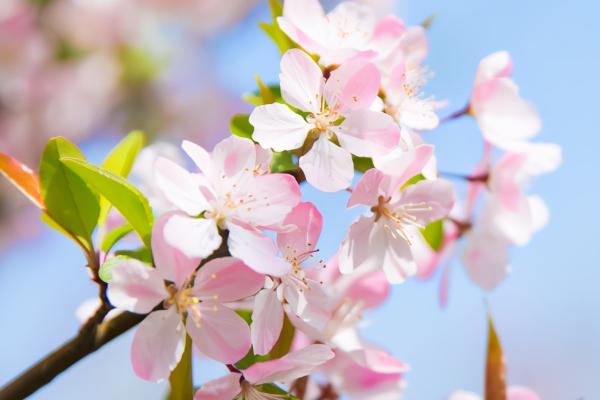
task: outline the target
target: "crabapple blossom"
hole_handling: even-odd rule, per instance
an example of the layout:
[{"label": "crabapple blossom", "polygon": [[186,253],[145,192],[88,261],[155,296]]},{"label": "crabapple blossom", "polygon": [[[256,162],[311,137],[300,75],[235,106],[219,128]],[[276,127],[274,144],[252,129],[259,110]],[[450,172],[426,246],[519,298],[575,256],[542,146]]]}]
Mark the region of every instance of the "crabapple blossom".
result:
[{"label": "crabapple blossom", "polygon": [[343,273],[350,273],[353,269],[364,268],[369,269],[382,268],[391,283],[400,283],[418,271],[411,248],[411,237],[419,233],[417,229],[448,214],[454,203],[453,188],[449,182],[439,179],[422,181],[404,188],[401,187],[413,176],[417,174],[428,161],[427,150],[417,155],[412,163],[406,164],[403,156],[401,161],[387,160],[386,167],[404,163],[403,169],[398,169],[396,176],[387,175],[376,169],[368,170],[358,183],[349,200],[348,207],[363,205],[370,207],[372,212],[371,216],[363,216],[351,226],[340,247],[340,268]]},{"label": "crabapple blossom", "polygon": [[312,344],[288,354],[278,359],[256,363],[246,369],[239,372],[233,372],[221,378],[206,383],[196,392],[194,400],[212,400],[233,399],[241,393],[243,399],[265,400],[282,398],[279,396],[261,392],[252,385],[273,382],[290,382],[298,378],[308,375],[321,365],[334,357],[334,353],[326,346],[322,344]]},{"label": "crabapple blossom", "polygon": [[518,87],[511,78],[513,66],[510,54],[504,50],[489,55],[482,60],[478,66],[469,106],[469,111],[477,120],[485,140],[501,148],[507,149],[538,134],[541,128],[541,121],[533,106],[528,102],[520,97]]},{"label": "crabapple blossom", "polygon": [[181,145],[200,170],[200,173],[191,173],[168,159],[158,158],[155,164],[155,175],[157,184],[165,196],[175,207],[183,212],[170,219],[166,227],[167,241],[189,256],[206,257],[219,247],[222,240],[219,230],[227,230],[229,251],[258,272],[279,276],[288,271],[288,266],[284,261],[271,263],[267,269],[262,262],[261,255],[253,248],[271,240],[259,229],[283,229],[280,225],[285,217],[299,201],[300,194],[298,185],[292,176],[287,174],[266,174],[263,163],[270,161],[262,149],[245,139],[231,137],[218,143],[210,154],[198,145],[186,141]]},{"label": "crabapple blossom", "polygon": [[264,278],[233,257],[224,257],[211,260],[196,271],[201,259],[197,257],[189,257],[169,244],[166,239],[168,235],[167,227],[170,219],[179,216],[179,212],[171,212],[162,216],[154,225],[152,243],[155,269],[135,259],[127,259],[116,263],[112,269],[112,278],[108,285],[108,296],[112,304],[119,309],[139,313],[149,313],[140,325],[134,336],[131,353],[133,369],[140,378],[153,381],[165,379],[178,363],[183,353],[186,333],[191,337],[195,347],[199,352],[224,363],[233,363],[242,358],[250,348],[250,331],[244,320],[224,304],[255,294],[263,284]]},{"label": "crabapple blossom", "polygon": [[329,300],[328,296],[319,282],[309,278],[302,266],[316,251],[315,246],[320,236],[322,225],[322,216],[312,203],[299,203],[284,220],[284,225],[292,225],[296,228],[288,232],[280,232],[277,236],[277,248],[271,245],[259,250],[263,255],[263,262],[268,270],[269,263],[279,263],[282,258],[288,265],[288,271],[279,277],[270,278],[267,286],[257,294],[255,299],[253,319],[251,327],[253,348],[256,354],[265,354],[269,352],[278,339],[283,325],[284,312],[288,314],[294,323],[294,315],[314,329],[319,331],[323,329],[329,318],[329,311],[327,307]]},{"label": "crabapple blossom", "polygon": [[375,99],[380,86],[380,75],[375,66],[362,59],[346,62],[330,74],[326,80],[319,66],[303,51],[293,48],[282,56],[280,77],[282,97],[289,105],[309,114],[303,117],[284,104],[274,103],[257,107],[250,116],[250,122],[254,127],[253,138],[263,147],[279,151],[300,149],[299,165],[310,184],[323,191],[332,192],[348,187],[354,174],[351,153],[364,158],[387,154],[399,142],[399,130],[389,115],[368,109]]}]

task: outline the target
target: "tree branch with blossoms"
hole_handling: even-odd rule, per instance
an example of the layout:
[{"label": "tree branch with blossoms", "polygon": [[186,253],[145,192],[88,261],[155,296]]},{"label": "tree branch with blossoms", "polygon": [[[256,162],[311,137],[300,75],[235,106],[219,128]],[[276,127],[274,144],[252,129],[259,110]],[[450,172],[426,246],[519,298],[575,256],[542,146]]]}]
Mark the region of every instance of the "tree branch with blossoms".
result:
[{"label": "tree branch with blossoms", "polygon": [[[527,195],[523,188],[532,177],[554,170],[561,163],[559,146],[528,141],[540,131],[540,120],[532,106],[520,97],[511,75],[512,63],[508,52],[493,53],[479,63],[469,105],[441,121],[464,117],[476,118],[482,133],[483,157],[469,174],[440,173],[433,147],[420,134],[438,127],[437,102],[421,93],[429,73],[423,65],[427,52],[426,32],[422,26],[407,26],[394,15],[378,19],[369,7],[345,1],[326,14],[317,0],[286,0],[284,4],[272,0],[273,21],[260,25],[282,52],[278,84],[267,85],[257,78],[258,90],[244,98],[255,107],[251,114],[232,117],[231,135],[209,151],[187,140],[180,146],[194,166],[191,171],[156,144],[144,148],[144,135],[135,131],[120,142],[99,167],[88,162],[76,146],[60,136],[48,141],[38,174],[10,156],[0,153],[0,171],[40,209],[45,222],[75,242],[84,252],[92,278],[99,286],[98,306],[73,339],[0,389],[0,399],[19,399],[34,392],[81,359],[137,324],[131,348],[132,369],[140,379],[156,382],[169,379],[169,399],[190,399],[194,391],[192,351],[222,364],[228,372],[217,380],[201,383],[193,399],[316,399],[400,397],[409,366],[359,336],[362,314],[381,305],[396,286],[413,277],[430,278],[441,268],[440,301],[448,301],[448,263],[461,240],[467,242],[462,258],[470,278],[485,290],[493,290],[508,274],[508,246],[526,244],[547,221],[547,210],[540,197]],[[302,183],[326,193],[349,191],[347,208],[362,207],[365,212],[350,227],[338,249],[325,261],[315,259],[325,217],[313,203],[302,201]],[[531,390],[506,386],[502,349],[490,316],[485,400],[505,398],[538,399]],[[458,178],[466,184],[464,202],[457,201],[458,185],[439,176]],[[451,400],[478,398],[468,392],[455,392]],[[355,171],[362,174],[354,186]]]}]

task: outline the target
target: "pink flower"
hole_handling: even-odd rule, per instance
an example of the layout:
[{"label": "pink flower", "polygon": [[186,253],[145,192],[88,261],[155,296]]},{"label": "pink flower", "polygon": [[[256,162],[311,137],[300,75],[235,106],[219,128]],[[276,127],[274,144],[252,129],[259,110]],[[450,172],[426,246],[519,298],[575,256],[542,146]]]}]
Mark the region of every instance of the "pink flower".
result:
[{"label": "pink flower", "polygon": [[541,126],[541,122],[537,113],[532,105],[520,97],[517,86],[511,78],[512,72],[512,61],[508,52],[503,51],[490,54],[479,63],[470,102],[470,112],[477,119],[485,140],[501,148],[509,149],[516,143],[529,139],[539,133]]},{"label": "pink flower", "polygon": [[318,367],[334,357],[334,353],[326,346],[321,344],[313,344],[302,349],[288,354],[279,359],[256,363],[240,373],[231,373],[224,377],[206,383],[196,392],[194,400],[217,400],[232,399],[241,394],[244,399],[266,400],[280,398],[260,391],[253,385],[274,382],[290,382],[298,378],[308,375]]},{"label": "pink flower", "polygon": [[336,351],[336,357],[322,368],[336,388],[336,389],[353,399],[364,399],[368,398],[385,399],[393,399],[400,398],[405,386],[404,375],[408,370],[408,366],[382,351],[371,347],[350,352]]},{"label": "pink flower", "polygon": [[[366,157],[386,154],[399,142],[399,130],[390,116],[383,113],[369,110],[377,95],[380,84],[380,76],[375,66],[364,60],[356,60],[345,63],[331,73],[326,81],[319,66],[303,51],[295,49],[286,52],[281,61],[280,81],[283,99],[292,106],[309,114],[304,118],[282,103],[275,103],[257,107],[250,116],[250,122],[254,127],[253,138],[263,147],[279,151],[303,148],[310,148],[298,161],[310,184],[323,191],[332,192],[348,187],[353,177],[354,171],[351,154]],[[334,138],[340,146],[333,143]]]},{"label": "pink flower", "polygon": [[405,155],[395,160],[386,160],[383,166],[391,171],[395,169],[396,176],[387,175],[375,168],[367,171],[356,186],[348,203],[349,208],[359,204],[371,207],[372,215],[362,217],[352,225],[341,245],[339,253],[340,261],[340,270],[344,273],[363,268],[370,270],[382,268],[391,283],[402,283],[407,277],[416,274],[417,268],[411,249],[412,236],[419,234],[417,229],[448,214],[454,203],[453,188],[449,182],[439,179],[422,181],[405,188],[401,187],[412,177],[418,173],[429,160],[431,153],[431,147],[426,145],[418,148],[418,152],[412,153],[412,158]]},{"label": "pink flower", "polygon": [[[134,259],[129,259],[115,265],[112,270],[112,278],[108,286],[108,295],[111,302],[116,308],[137,313],[150,313],[141,323],[133,339],[131,357],[134,370],[141,379],[156,381],[165,379],[178,363],[183,353],[186,333],[190,335],[197,350],[209,357],[224,363],[233,363],[244,357],[251,345],[249,328],[244,320],[224,304],[253,295],[263,286],[264,278],[250,269],[238,259],[231,257],[220,258],[209,261],[196,272],[201,258],[187,256],[167,242],[169,220],[180,217],[180,212],[171,212],[162,216],[154,225],[152,239],[152,245],[155,268]],[[156,309],[161,303],[164,309]]]},{"label": "pink flower", "polygon": [[375,53],[369,50],[369,44],[376,26],[375,16],[372,9],[365,5],[354,2],[343,2],[326,15],[318,0],[286,0],[284,3],[283,16],[278,18],[278,23],[282,30],[295,42],[309,52],[320,56],[320,63],[326,66],[334,64],[340,64],[352,58],[359,56],[371,56]]},{"label": "pink flower", "polygon": [[264,243],[265,247],[255,249],[262,254],[262,262],[267,266],[272,263],[278,263],[282,260],[287,263],[287,272],[279,277],[270,278],[268,285],[256,295],[254,306],[253,319],[251,327],[253,349],[256,354],[267,354],[276,342],[282,329],[285,311],[294,322],[296,316],[312,328],[319,331],[323,329],[329,318],[328,304],[330,300],[319,282],[308,278],[301,265],[316,251],[315,246],[321,232],[322,218],[315,206],[310,203],[300,203],[285,219],[284,224],[297,226],[295,230],[277,234],[277,248],[274,243]]},{"label": "pink flower", "polygon": [[545,225],[548,219],[548,210],[542,199],[537,196],[529,196],[524,193],[524,189],[533,177],[555,170],[561,164],[561,150],[559,146],[553,144],[539,143],[527,143],[521,145],[512,152],[504,154],[492,169],[488,180],[489,196],[486,207],[491,219],[491,223],[506,240],[518,245],[525,245],[534,233]]},{"label": "pink flower", "polygon": [[219,247],[222,240],[218,230],[229,230],[228,247],[232,255],[239,258],[258,272],[281,276],[289,267],[283,262],[270,264],[266,270],[260,255],[253,250],[257,242],[271,241],[259,229],[279,229],[284,218],[299,201],[300,193],[297,183],[290,174],[265,174],[264,162],[271,161],[260,148],[248,140],[231,137],[217,144],[211,154],[193,143],[184,141],[182,147],[199,168],[202,173],[191,173],[167,159],[159,158],[155,164],[157,184],[169,201],[183,212],[170,219],[166,227],[168,242],[190,257],[206,257]]},{"label": "pink flower", "polygon": [[[516,386],[512,386],[507,389],[507,400],[542,400],[536,393],[529,389],[524,387]],[[453,393],[447,400],[481,400],[482,397],[474,393],[460,390]]]}]

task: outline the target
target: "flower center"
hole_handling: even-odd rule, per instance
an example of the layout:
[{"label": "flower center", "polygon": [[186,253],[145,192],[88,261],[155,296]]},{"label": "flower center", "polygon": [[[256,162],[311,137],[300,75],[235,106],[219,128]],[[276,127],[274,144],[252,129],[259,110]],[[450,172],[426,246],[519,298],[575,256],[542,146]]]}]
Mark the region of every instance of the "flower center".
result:
[{"label": "flower center", "polygon": [[313,125],[317,135],[324,134],[333,135],[329,128],[332,125],[339,119],[339,115],[331,110],[326,109],[318,113],[314,114],[312,113],[307,116],[307,122]]},{"label": "flower center", "polygon": [[391,222],[391,224],[384,223],[384,227],[395,240],[398,237],[402,238],[410,245],[412,244],[410,238],[410,228],[414,227],[422,229],[425,227],[417,221],[417,217],[413,214],[416,212],[431,210],[431,206],[424,202],[403,204],[396,207],[392,208],[389,203],[391,199],[390,197],[379,196],[377,205],[372,207],[371,210],[375,215],[375,221],[378,221],[382,216],[387,221]]}]

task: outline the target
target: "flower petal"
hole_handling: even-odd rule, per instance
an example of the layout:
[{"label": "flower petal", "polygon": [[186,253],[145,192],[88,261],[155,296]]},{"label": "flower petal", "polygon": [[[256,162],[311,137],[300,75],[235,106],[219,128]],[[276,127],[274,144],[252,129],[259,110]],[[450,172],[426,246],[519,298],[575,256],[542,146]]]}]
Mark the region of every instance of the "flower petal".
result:
[{"label": "flower petal", "polygon": [[192,160],[200,170],[205,173],[209,173],[211,169],[211,158],[210,154],[202,147],[188,140],[183,140],[181,147],[185,152]]},{"label": "flower petal", "polygon": [[315,113],[319,111],[321,106],[321,92],[325,81],[321,70],[311,57],[303,51],[299,49],[290,49],[282,57],[280,66],[281,70],[280,74],[281,92],[283,99],[289,104],[303,111]]},{"label": "flower petal", "polygon": [[383,193],[381,183],[385,178],[382,172],[377,169],[373,168],[365,172],[354,189],[348,202],[347,207],[353,207],[357,205],[373,206],[377,204],[379,195],[385,195],[387,198],[387,193]]},{"label": "flower petal", "polygon": [[273,240],[259,231],[248,227],[243,227],[238,224],[233,223],[228,226],[229,232],[228,245],[231,255],[240,259],[256,272],[276,276],[281,276],[287,273],[291,267],[288,263],[281,258],[277,256],[278,250]]},{"label": "flower petal", "polygon": [[255,354],[263,355],[269,353],[279,338],[283,324],[284,317],[282,304],[278,299],[275,292],[270,289],[263,289],[255,297],[251,328],[251,336],[253,348]]},{"label": "flower petal", "polygon": [[507,242],[502,239],[481,231],[476,231],[471,233],[467,242],[462,259],[470,279],[485,290],[491,290],[504,280],[510,271]]},{"label": "flower petal", "polygon": [[[243,319],[234,311],[218,303],[206,301],[194,306],[193,310],[188,312],[188,316],[186,324],[186,328],[196,347],[200,352],[209,357],[216,360],[227,364],[231,364],[236,362],[246,355],[251,346],[250,333],[249,327]],[[192,316],[197,312],[201,316],[197,319]]]},{"label": "flower petal", "polygon": [[360,157],[371,157],[385,155],[398,145],[400,138],[400,131],[392,117],[384,113],[370,110],[358,110],[348,114],[342,124],[335,128],[336,134],[339,140],[341,147]]},{"label": "flower petal", "polygon": [[307,180],[311,185],[320,190],[326,192],[335,192],[347,188],[351,183],[354,173],[354,167],[350,153],[329,141],[325,136],[321,136],[313,145],[309,152],[302,156],[299,161],[299,165],[305,174]]},{"label": "flower petal", "polygon": [[424,144],[416,146],[408,151],[398,148],[387,155],[380,157],[373,157],[374,166],[385,174],[395,177],[390,182],[390,189],[394,190],[403,185],[407,180],[420,173],[427,164],[433,155],[434,146]]},{"label": "flower petal", "polygon": [[402,191],[400,204],[426,204],[429,210],[411,210],[410,214],[416,217],[416,222],[424,225],[447,216],[454,205],[454,187],[449,181],[442,179],[437,179],[433,180],[425,180],[409,186]]},{"label": "flower petal", "polygon": [[312,344],[300,350],[290,353],[279,359],[263,362],[259,362],[254,364],[243,372],[246,379],[253,384],[260,384],[274,382],[290,381],[309,374],[315,369],[327,361],[333,358],[334,354],[328,346],[321,344]]},{"label": "flower petal", "polygon": [[128,259],[113,266],[112,271],[112,278],[108,285],[108,289],[107,293],[110,301],[117,308],[137,313],[146,313],[150,311],[163,300],[168,297],[162,276],[157,270],[146,264],[134,259]]},{"label": "flower petal", "polygon": [[150,381],[158,381],[166,379],[181,359],[185,345],[185,337],[186,333],[179,315],[174,307],[168,310],[161,310],[150,313],[140,324],[133,339],[131,357],[134,371],[141,378]]},{"label": "flower petal", "polygon": [[324,96],[329,108],[343,112],[350,110],[355,110],[368,109],[375,99],[380,88],[381,77],[377,68],[373,64],[362,58],[358,58],[344,63],[332,72],[324,87]]},{"label": "flower petal", "polygon": [[278,103],[274,103],[256,107],[252,112],[250,116],[249,121],[254,128],[253,139],[257,141],[263,148],[270,148],[276,151],[293,150],[302,146],[308,133],[314,127],[303,119],[303,117],[297,114],[285,105]]},{"label": "flower petal", "polygon": [[265,280],[264,276],[255,272],[246,265],[239,259],[232,257],[221,257],[210,261],[203,265],[198,272],[194,283],[193,292],[201,299],[213,299],[223,303],[239,300],[254,295],[263,287]]},{"label": "flower petal", "polygon": [[188,215],[178,212],[169,212],[164,214],[155,222],[152,233],[152,254],[157,270],[164,279],[172,281],[180,288],[186,279],[190,277],[193,272],[198,266],[201,260],[201,257],[190,257],[185,254],[176,247],[170,244],[168,240],[166,226],[173,217],[178,216],[178,218],[189,219]]},{"label": "flower petal", "polygon": [[507,391],[507,400],[542,400],[535,392],[528,388],[516,386],[510,386]]},{"label": "flower petal", "polygon": [[190,258],[205,258],[212,254],[221,244],[222,239],[218,231],[216,223],[213,219],[199,218],[194,218],[180,214],[171,214],[166,221],[162,229],[164,239],[167,244],[177,249],[184,255]]},{"label": "flower petal", "polygon": [[154,164],[156,184],[160,189],[169,202],[170,202],[179,209],[190,215],[197,215],[207,209],[208,205],[200,189],[200,180],[193,174],[187,171],[173,161],[162,157],[158,157]]},{"label": "flower petal", "polygon": [[277,235],[277,244],[279,248],[285,255],[294,256],[298,256],[314,249],[321,233],[323,221],[322,216],[314,204],[308,202],[304,202],[299,204],[288,214],[283,223],[285,225],[292,225],[297,228],[288,232],[282,232]]},{"label": "flower petal", "polygon": [[241,392],[240,379],[242,375],[238,373],[229,373],[228,375],[205,383],[196,392],[194,396],[194,400],[215,400],[234,399]]}]

